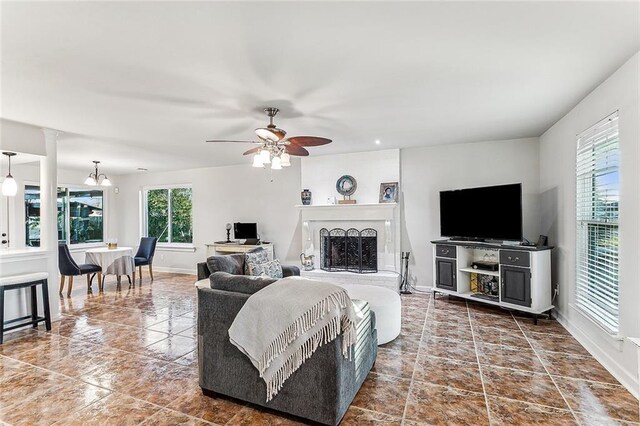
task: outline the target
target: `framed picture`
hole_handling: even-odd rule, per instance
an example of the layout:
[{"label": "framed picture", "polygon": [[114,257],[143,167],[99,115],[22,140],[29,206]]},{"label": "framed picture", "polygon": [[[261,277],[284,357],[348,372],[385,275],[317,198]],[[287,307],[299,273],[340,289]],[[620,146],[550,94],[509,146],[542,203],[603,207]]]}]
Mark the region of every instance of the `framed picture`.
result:
[{"label": "framed picture", "polygon": [[398,198],[398,182],[388,182],[384,183],[380,183],[379,203],[396,203]]}]

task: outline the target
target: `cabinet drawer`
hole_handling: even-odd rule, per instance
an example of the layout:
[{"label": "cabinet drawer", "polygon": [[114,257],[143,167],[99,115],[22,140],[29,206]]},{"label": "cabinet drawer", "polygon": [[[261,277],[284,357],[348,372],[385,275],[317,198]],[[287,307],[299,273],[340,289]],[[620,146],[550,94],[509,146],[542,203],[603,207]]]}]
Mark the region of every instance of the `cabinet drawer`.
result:
[{"label": "cabinet drawer", "polygon": [[517,266],[526,267],[530,267],[530,258],[529,253],[525,251],[507,250],[500,250],[500,264]]},{"label": "cabinet drawer", "polygon": [[435,248],[436,252],[436,256],[440,257],[455,258],[456,258],[456,246],[444,245],[436,245]]}]

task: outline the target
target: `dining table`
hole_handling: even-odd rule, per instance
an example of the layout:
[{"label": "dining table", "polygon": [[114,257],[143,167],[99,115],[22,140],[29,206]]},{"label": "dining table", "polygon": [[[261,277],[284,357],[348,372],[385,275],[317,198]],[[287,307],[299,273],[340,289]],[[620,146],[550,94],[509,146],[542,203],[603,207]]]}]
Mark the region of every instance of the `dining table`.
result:
[{"label": "dining table", "polygon": [[101,292],[104,286],[104,277],[107,275],[115,275],[117,278],[117,284],[121,285],[121,276],[126,275],[131,283],[131,276],[135,284],[135,277],[134,254],[132,247],[117,247],[113,248],[105,247],[99,247],[86,250],[85,258],[85,262],[91,264],[99,265],[102,270],[103,279],[99,281]]}]

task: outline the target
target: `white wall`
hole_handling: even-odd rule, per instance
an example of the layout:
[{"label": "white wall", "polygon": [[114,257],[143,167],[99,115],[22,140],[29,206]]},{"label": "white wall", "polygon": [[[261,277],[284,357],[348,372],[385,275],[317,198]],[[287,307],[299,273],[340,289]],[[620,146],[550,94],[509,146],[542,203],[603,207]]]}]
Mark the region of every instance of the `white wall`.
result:
[{"label": "white wall", "polygon": [[[403,251],[411,251],[410,268],[412,285],[422,287],[431,287],[433,278],[432,249],[430,242],[440,237],[439,192],[445,190],[513,183],[523,183],[523,224],[524,236],[529,239],[537,240],[540,228],[540,221],[538,196],[539,192],[539,151],[538,138],[521,139],[403,149],[401,153],[401,179],[400,186],[403,204],[402,239]],[[473,206],[469,206],[469,214],[473,214]],[[488,208],[491,206],[477,206],[477,208]]]},{"label": "white wall", "polygon": [[42,156],[46,155],[45,142],[44,134],[41,128],[5,119],[0,119],[0,150],[5,151],[13,151],[21,153],[25,153]]},{"label": "white wall", "polygon": [[118,245],[138,247],[140,235],[140,194],[144,187],[157,185],[178,184],[191,184],[193,189],[193,224],[195,252],[169,251],[158,249],[154,261],[154,267],[159,270],[167,269],[175,271],[195,273],[196,263],[206,260],[205,244],[226,239],[225,223],[238,222],[256,222],[262,239],[274,243],[276,257],[289,264],[298,264],[301,245],[299,213],[293,206],[300,203],[300,162],[292,159],[292,166],[273,173],[274,181],[270,182],[271,171],[252,168],[250,163],[234,166],[206,168],[160,173],[143,173],[113,177],[114,185],[119,188],[119,193],[114,195],[114,203],[117,207],[114,212],[116,224],[112,236],[118,238]]},{"label": "white wall", "polygon": [[640,274],[640,234],[638,223],[640,216],[640,167],[639,145],[640,141],[639,75],[639,52],[583,100],[572,110],[541,136],[540,158],[541,208],[541,233],[549,235],[551,244],[557,246],[553,253],[554,281],[560,284],[557,308],[560,320],[589,351],[631,391],[638,395],[638,374],[635,348],[629,342],[614,339],[575,309],[575,197],[576,181],[575,177],[576,135],[615,111],[619,109],[619,131],[621,155],[620,246],[619,280],[620,288],[620,335],[635,337],[640,336],[640,286],[637,281]]},{"label": "white wall", "polygon": [[[357,180],[357,190],[351,198],[357,200],[357,203],[378,203],[380,183],[387,182],[398,182],[400,173],[399,149],[386,150],[333,155],[306,157],[302,159],[302,187],[312,191],[312,204],[327,205],[327,197],[343,198],[336,190],[336,182],[342,175],[351,175]],[[299,199],[297,204],[302,204]]]}]

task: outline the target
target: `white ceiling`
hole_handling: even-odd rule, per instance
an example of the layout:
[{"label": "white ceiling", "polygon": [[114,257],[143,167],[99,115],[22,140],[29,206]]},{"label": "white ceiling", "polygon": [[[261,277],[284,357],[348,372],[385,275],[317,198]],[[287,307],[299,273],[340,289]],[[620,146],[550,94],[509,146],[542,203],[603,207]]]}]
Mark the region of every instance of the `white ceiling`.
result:
[{"label": "white ceiling", "polygon": [[542,2],[316,3],[52,2],[3,2],[1,23],[2,47],[2,118],[63,130],[58,153],[61,167],[89,169],[93,159],[100,160],[107,174],[132,173],[140,166],[155,171],[249,162],[240,155],[248,146],[204,144],[207,138],[251,138],[253,128],[266,124],[260,108],[273,105],[283,109],[275,122],[291,135],[313,135],[333,138],[334,144],[310,149],[312,155],[426,145],[539,136],[640,48],[639,2],[608,2]]}]

